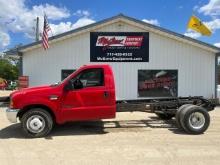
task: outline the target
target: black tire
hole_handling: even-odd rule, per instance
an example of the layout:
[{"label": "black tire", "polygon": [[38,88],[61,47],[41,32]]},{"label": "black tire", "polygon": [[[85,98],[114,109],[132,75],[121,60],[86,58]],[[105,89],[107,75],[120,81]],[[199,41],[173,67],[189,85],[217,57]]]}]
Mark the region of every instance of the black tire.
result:
[{"label": "black tire", "polygon": [[[46,110],[39,108],[35,108],[28,111],[22,116],[21,121],[22,130],[25,136],[31,138],[36,138],[43,137],[49,134],[53,127],[54,122],[53,121],[52,117]],[[38,127],[40,128],[37,128]],[[36,130],[37,129],[39,130]]]},{"label": "black tire", "polygon": [[184,116],[186,112],[190,107],[194,107],[196,105],[191,104],[190,105],[183,108],[179,113],[179,128],[180,128],[186,132],[190,133],[187,131],[187,129],[184,124],[183,125],[181,121]]},{"label": "black tire", "polygon": [[[193,105],[184,109],[180,115],[180,122],[182,127],[187,133],[194,134],[200,134],[206,131],[208,128],[210,124],[210,118],[209,114],[206,109],[205,109],[202,107],[194,105]],[[196,125],[194,122],[194,125],[192,119],[193,119],[192,115],[194,114],[195,117],[193,117],[198,121],[194,121],[200,123]]]},{"label": "black tire", "polygon": [[185,104],[181,106],[180,106],[176,113],[175,117],[176,121],[177,127],[181,129],[182,127],[180,121],[180,115],[181,111],[188,107],[192,105],[193,104]]},{"label": "black tire", "polygon": [[175,116],[176,115],[170,114],[165,114],[159,113],[155,113],[160,119],[165,120],[169,120]]}]

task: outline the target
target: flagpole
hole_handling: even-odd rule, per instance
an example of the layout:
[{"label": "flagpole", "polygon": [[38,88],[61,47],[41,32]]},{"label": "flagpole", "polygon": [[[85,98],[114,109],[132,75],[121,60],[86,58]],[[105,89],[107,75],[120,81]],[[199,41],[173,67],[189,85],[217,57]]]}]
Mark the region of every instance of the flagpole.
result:
[{"label": "flagpole", "polygon": [[39,41],[39,17],[37,17],[36,20],[36,24],[35,37],[35,41]]}]

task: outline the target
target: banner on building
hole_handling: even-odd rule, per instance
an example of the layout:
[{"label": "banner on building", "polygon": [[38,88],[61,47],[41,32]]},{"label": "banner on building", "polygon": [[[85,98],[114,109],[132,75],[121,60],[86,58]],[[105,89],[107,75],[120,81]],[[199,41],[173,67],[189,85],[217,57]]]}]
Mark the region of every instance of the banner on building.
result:
[{"label": "banner on building", "polygon": [[27,76],[19,76],[18,81],[18,87],[19,89],[26,88],[29,86],[29,77]]},{"label": "banner on building", "polygon": [[93,62],[148,62],[149,60],[149,33],[145,32],[91,32],[90,35],[90,61]]},{"label": "banner on building", "polygon": [[141,97],[177,97],[178,95],[178,70],[138,70],[138,96]]}]

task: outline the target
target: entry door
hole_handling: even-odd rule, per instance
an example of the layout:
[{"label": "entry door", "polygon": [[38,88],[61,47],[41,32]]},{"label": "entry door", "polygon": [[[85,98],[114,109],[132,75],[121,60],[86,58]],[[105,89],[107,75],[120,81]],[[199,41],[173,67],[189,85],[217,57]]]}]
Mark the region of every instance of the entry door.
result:
[{"label": "entry door", "polygon": [[92,69],[87,69],[78,74],[78,75],[71,80],[69,80],[73,83],[74,83],[76,79],[81,81],[83,85],[83,88],[79,89],[75,89],[68,91],[64,94],[62,106],[62,112],[63,118],[69,121],[86,120],[91,120],[107,118],[111,118],[115,116],[115,107],[110,100],[110,92],[106,84],[104,74],[104,70],[101,68],[94,68]]}]

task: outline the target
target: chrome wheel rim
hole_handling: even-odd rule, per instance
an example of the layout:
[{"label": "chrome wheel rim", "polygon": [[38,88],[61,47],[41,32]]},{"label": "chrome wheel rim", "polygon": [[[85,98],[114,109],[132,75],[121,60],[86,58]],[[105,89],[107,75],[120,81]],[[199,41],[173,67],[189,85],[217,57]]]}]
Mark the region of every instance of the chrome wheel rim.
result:
[{"label": "chrome wheel rim", "polygon": [[197,129],[201,129],[205,124],[205,119],[204,115],[200,112],[195,112],[191,114],[189,118],[189,124],[192,128]]},{"label": "chrome wheel rim", "polygon": [[43,131],[45,127],[45,120],[43,119],[44,118],[38,115],[34,115],[29,118],[28,119],[26,125],[28,130],[33,133],[39,133]]}]

